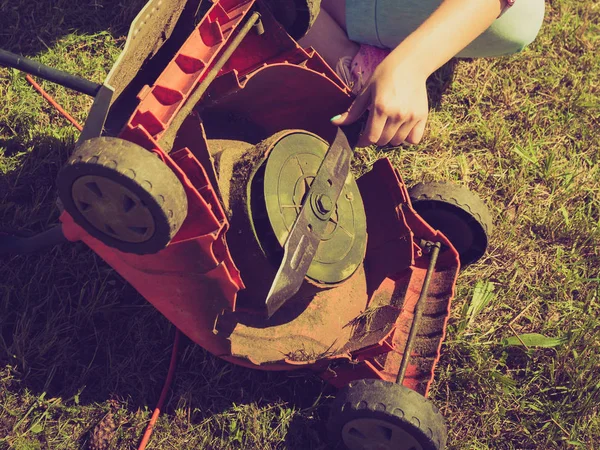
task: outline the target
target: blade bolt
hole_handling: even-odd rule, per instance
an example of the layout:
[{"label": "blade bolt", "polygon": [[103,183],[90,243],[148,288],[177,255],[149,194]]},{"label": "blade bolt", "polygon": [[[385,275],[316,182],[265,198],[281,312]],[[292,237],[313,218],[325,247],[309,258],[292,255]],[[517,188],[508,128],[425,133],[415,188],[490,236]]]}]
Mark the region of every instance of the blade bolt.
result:
[{"label": "blade bolt", "polygon": [[328,195],[322,194],[317,199],[317,206],[319,210],[320,213],[325,214],[326,214],[332,211],[334,205],[331,199]]}]

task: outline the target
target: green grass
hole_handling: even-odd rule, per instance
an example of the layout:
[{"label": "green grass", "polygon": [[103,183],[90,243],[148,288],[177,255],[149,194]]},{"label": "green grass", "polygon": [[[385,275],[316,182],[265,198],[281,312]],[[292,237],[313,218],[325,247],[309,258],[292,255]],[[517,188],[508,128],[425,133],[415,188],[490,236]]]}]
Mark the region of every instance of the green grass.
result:
[{"label": "green grass", "polygon": [[[518,56],[457,63],[453,80],[432,113],[424,144],[386,153],[410,185],[421,180],[454,180],[480,193],[492,208],[496,225],[487,257],[461,274],[443,355],[431,396],[449,421],[452,449],[600,449],[600,298],[600,45],[600,9],[597,3],[580,0],[548,0],[545,26],[535,43]],[[29,449],[84,449],[93,428],[110,412],[117,426],[111,448],[135,449],[159,394],[167,370],[174,328],[101,260],[82,245],[70,245],[33,256],[0,259],[0,448]],[[154,449],[323,448],[322,423],[332,391],[314,377],[249,371],[219,361],[184,339],[173,387],[149,447]],[[16,71],[0,69],[0,227],[39,231],[56,222],[55,176],[71,151],[77,132],[50,108]],[[118,54],[127,25],[143,1],[130,2],[125,9],[108,0],[0,3],[0,46],[100,82]],[[84,120],[91,101],[48,83],[41,83],[79,121]],[[495,285],[488,304],[467,324],[465,312],[479,280]],[[530,332],[565,340],[551,348],[506,344],[509,339]],[[357,155],[357,170],[365,170],[382,154],[364,150]]]}]

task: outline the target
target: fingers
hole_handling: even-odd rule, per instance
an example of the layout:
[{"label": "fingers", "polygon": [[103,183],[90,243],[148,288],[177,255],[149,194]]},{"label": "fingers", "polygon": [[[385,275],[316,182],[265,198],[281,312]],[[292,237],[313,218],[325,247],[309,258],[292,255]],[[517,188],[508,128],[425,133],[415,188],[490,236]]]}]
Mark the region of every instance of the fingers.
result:
[{"label": "fingers", "polygon": [[372,129],[374,134],[367,134],[367,130],[363,133],[363,137],[360,144],[366,146],[374,144],[378,146],[386,146],[384,145],[398,146],[406,142],[412,144],[418,144],[422,139],[424,134],[426,123],[426,119],[418,120],[403,121],[398,118],[388,117],[378,139],[374,142],[380,126],[376,122]]},{"label": "fingers", "polygon": [[403,125],[402,119],[399,115],[387,117],[386,121],[385,126],[379,138],[375,143],[379,146],[384,146],[388,144],[391,140],[395,138],[399,130]]},{"label": "fingers", "polygon": [[423,138],[427,120],[425,119],[419,121],[407,136],[406,141],[412,144],[419,144]]},{"label": "fingers", "polygon": [[381,109],[377,107],[372,107],[369,112],[369,115],[366,126],[357,144],[358,147],[365,147],[376,143],[380,140],[381,136],[385,129],[387,121],[387,117]]},{"label": "fingers", "polygon": [[[418,144],[421,140],[424,134],[426,120],[413,119],[404,121],[399,116],[394,117],[388,117],[383,128],[381,125],[385,117],[379,122],[375,122],[369,135],[366,129],[359,143],[366,146],[374,144],[378,146],[384,146],[389,145],[394,146],[398,146],[406,142],[413,144]],[[376,135],[379,131],[379,136]]]},{"label": "fingers", "polygon": [[389,144],[393,146],[398,146],[406,142],[413,144],[419,143],[423,136],[427,119],[427,113],[421,114],[410,110],[404,111],[388,105],[384,102],[379,102],[375,101],[371,107],[369,116],[366,127],[358,143],[359,147],[363,147],[375,144],[378,146],[384,146]]},{"label": "fingers", "polygon": [[331,121],[335,126],[347,125],[351,124],[355,122],[361,117],[368,107],[370,102],[370,89],[366,89],[360,94],[356,98],[353,102],[348,111],[342,114],[331,119]]},{"label": "fingers", "polygon": [[390,146],[399,146],[405,142],[408,136],[414,127],[415,122],[408,122],[410,123],[405,123],[400,127],[395,135],[389,142]]},{"label": "fingers", "polygon": [[369,109],[369,116],[364,130],[357,144],[358,147],[365,147],[375,144],[379,146],[391,145],[398,146],[404,143],[417,144],[422,140],[427,120],[427,113],[421,114],[408,111],[403,112],[387,107],[384,102],[371,101],[372,93],[369,85],[354,101],[348,110],[344,113],[331,119],[332,124],[337,126],[348,125],[355,122]]},{"label": "fingers", "polygon": [[[405,141],[413,144],[418,143],[408,139],[408,137],[412,135],[414,130],[418,127],[421,127],[421,121],[417,119],[412,120],[403,122],[397,129],[392,137],[384,144],[378,144],[381,145],[385,145],[389,143],[392,146],[398,146],[404,143]],[[419,141],[423,134],[424,130],[424,122],[423,127],[420,134]]]}]

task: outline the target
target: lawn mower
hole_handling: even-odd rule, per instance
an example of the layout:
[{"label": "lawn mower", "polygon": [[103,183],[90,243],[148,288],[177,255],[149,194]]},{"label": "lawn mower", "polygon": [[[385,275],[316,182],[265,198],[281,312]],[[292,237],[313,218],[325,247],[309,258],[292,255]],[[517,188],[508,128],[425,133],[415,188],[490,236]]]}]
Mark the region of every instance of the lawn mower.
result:
[{"label": "lawn mower", "polygon": [[0,236],[0,254],[29,252],[63,242],[83,241],[182,332],[213,355],[237,365],[260,370],[311,369],[339,390],[331,408],[327,428],[331,443],[350,449],[445,449],[447,434],[443,416],[427,398],[439,358],[459,269],[484,256],[492,224],[488,210],[480,198],[463,187],[445,183],[422,183],[408,189],[388,159],[381,158],[357,179],[349,169],[360,128],[339,129],[328,120],[351,104],[351,91],[315,50],[302,48],[296,40],[306,33],[318,13],[319,1],[216,0],[209,4],[182,0],[150,0],[132,24],[124,50],[101,86],[6,52],[0,54],[1,62],[93,96],[94,102],[75,150],[57,178],[61,224],[42,234],[30,237]]}]

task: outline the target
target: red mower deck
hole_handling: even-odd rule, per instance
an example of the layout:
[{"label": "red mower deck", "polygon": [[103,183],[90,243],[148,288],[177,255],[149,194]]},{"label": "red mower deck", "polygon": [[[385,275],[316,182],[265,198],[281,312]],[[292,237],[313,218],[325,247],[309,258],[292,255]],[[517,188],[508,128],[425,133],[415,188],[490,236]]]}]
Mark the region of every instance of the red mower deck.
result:
[{"label": "red mower deck", "polygon": [[[134,21],[125,49],[104,84],[99,86],[3,51],[0,59],[24,70],[41,67],[51,80],[96,97],[75,152],[59,175],[58,188],[64,209],[58,226],[33,238],[0,235],[0,254],[33,251],[67,240],[84,242],[182,332],[212,354],[237,365],[262,370],[311,369],[340,390],[330,412],[329,431],[332,440],[358,450],[373,439],[390,448],[443,450],[447,433],[441,413],[423,397],[428,394],[440,356],[459,270],[484,255],[492,223],[483,201],[465,188],[436,183],[418,185],[410,190],[387,158],[381,158],[356,180],[349,169],[356,129],[339,130],[328,120],[351,105],[351,91],[313,49],[303,49],[288,33],[301,34],[314,20],[319,0],[283,0],[271,9],[283,15],[276,21],[266,0],[216,0],[193,28],[183,28],[190,5],[185,0],[174,0],[166,10],[160,0],[151,0]],[[149,27],[164,20],[168,37]],[[276,291],[276,307],[268,302]],[[286,31],[280,23],[295,24]]]},{"label": "red mower deck", "polygon": [[[222,315],[236,311],[236,295],[245,285],[227,247],[228,222],[214,186],[206,175],[214,169],[201,165],[210,161],[205,133],[200,122],[187,127],[197,126],[195,148],[175,146],[169,155],[159,147],[158,141],[183,103],[210,68],[213,61],[232,38],[255,2],[249,1],[216,3],[152,87],[146,86],[139,94],[139,105],[119,136],[156,153],[176,174],[185,188],[188,199],[188,215],[182,227],[167,248],[154,255],[127,254],[109,247],[89,235],[64,212],[61,218],[68,240],[83,241],[107,262],[186,335],[211,353],[237,364],[267,370],[286,370],[310,366],[321,372],[325,379],[339,388],[354,379],[373,378],[395,381],[416,303],[428,264],[418,245],[421,239],[448,241],[419,218],[412,209],[404,183],[386,159],[380,160],[371,171],[358,180],[367,213],[369,241],[365,262],[368,274],[356,274],[351,282],[318,295],[303,313],[293,321],[275,326],[252,327],[238,323],[230,334],[218,331]],[[302,49],[263,11],[264,35],[249,34],[234,54],[208,93],[209,110],[241,114],[249,118],[268,135],[287,129],[305,129],[330,140],[335,130],[327,119],[350,103],[349,90],[315,52]],[[428,390],[440,352],[459,265],[457,253],[449,250],[441,260],[435,274],[422,327],[404,384],[425,395]],[[304,355],[296,355],[299,341],[304,344]],[[365,320],[354,320],[366,312]]]}]

